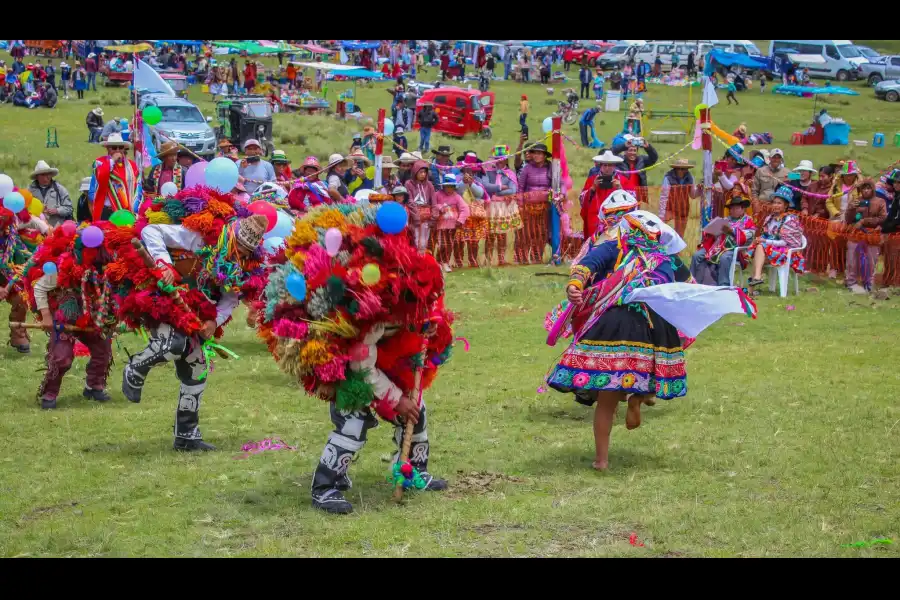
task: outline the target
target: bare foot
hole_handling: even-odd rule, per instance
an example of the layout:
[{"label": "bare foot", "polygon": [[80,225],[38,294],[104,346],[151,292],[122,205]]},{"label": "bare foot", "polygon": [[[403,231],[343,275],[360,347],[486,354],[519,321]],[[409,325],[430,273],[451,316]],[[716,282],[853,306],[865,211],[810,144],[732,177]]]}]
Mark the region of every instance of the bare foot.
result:
[{"label": "bare foot", "polygon": [[608,469],[608,461],[594,461],[592,464],[593,469],[600,471],[604,471]]},{"label": "bare foot", "polygon": [[656,405],[656,401],[654,397],[655,396],[647,395],[643,395],[645,396],[641,396],[641,402],[646,405],[649,406],[654,406]]},{"label": "bare foot", "polygon": [[638,428],[641,423],[641,396],[633,395],[628,398],[628,406],[626,414],[626,429],[631,430]]}]

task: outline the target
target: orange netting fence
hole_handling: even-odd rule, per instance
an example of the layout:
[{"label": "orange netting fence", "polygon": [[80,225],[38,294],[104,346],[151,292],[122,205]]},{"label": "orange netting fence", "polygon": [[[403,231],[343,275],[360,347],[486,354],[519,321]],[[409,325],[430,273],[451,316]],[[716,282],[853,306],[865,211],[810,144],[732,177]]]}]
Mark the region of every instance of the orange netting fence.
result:
[{"label": "orange netting fence", "polygon": [[[508,203],[515,201],[522,226],[504,212],[500,223],[491,216],[496,213],[488,209],[487,216],[473,217],[488,222],[484,227],[471,225],[468,229],[482,232],[484,236],[461,235],[459,230],[453,233],[432,231],[428,247],[437,257],[450,257],[449,264],[459,267],[483,267],[512,264],[544,264],[550,260],[550,205],[547,192],[530,192],[506,197]],[[864,244],[870,248],[879,248],[876,255],[873,251],[860,258],[865,264],[857,265],[859,274],[876,267],[870,259],[882,257],[883,266],[877,269],[881,274],[883,285],[900,285],[900,234],[883,235],[874,230],[862,230],[839,221],[800,216],[807,242],[804,253],[807,271],[826,275],[832,269],[840,273],[845,272],[849,248],[851,256],[857,256],[856,247]],[[701,198],[689,198],[688,186],[670,186],[666,209],[666,220],[688,243],[681,257],[687,261],[700,243]],[[568,235],[562,235],[561,246],[563,260],[575,258],[583,243],[582,223],[576,190],[570,196]],[[639,188],[635,194],[644,210],[659,214],[661,186]],[[768,212],[767,203],[754,201],[750,210],[759,231]],[[713,217],[726,216],[723,193],[713,192]]]}]

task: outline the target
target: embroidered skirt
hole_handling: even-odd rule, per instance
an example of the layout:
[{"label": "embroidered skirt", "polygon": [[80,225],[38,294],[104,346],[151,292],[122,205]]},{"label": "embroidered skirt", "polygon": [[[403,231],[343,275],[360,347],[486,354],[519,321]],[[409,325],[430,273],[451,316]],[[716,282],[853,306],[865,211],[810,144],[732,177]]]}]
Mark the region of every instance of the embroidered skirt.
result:
[{"label": "embroidered skirt", "polygon": [[561,392],[574,392],[579,399],[591,391],[614,391],[642,394],[652,394],[661,399],[671,399],[684,396],[687,390],[687,380],[683,348],[677,329],[647,307],[652,326],[643,312],[636,309],[639,305],[611,307],[577,344],[571,344],[547,378],[547,385]]},{"label": "embroidered skirt", "polygon": [[[788,250],[790,250],[786,247],[779,247],[768,245],[764,245],[764,252],[769,265],[776,267],[782,266],[786,263]],[[802,252],[794,251],[791,256],[791,262],[790,266],[793,271],[801,274],[805,272],[805,261]]]},{"label": "embroidered skirt", "polygon": [[490,234],[504,234],[519,229],[523,228],[523,223],[516,200],[504,201],[501,196],[498,196],[490,202],[487,209],[488,221],[488,229]]},{"label": "embroidered skirt", "polygon": [[476,242],[486,238],[488,229],[488,218],[483,203],[477,203],[473,202],[470,206],[470,214],[463,225],[457,228],[455,240],[461,242]]}]

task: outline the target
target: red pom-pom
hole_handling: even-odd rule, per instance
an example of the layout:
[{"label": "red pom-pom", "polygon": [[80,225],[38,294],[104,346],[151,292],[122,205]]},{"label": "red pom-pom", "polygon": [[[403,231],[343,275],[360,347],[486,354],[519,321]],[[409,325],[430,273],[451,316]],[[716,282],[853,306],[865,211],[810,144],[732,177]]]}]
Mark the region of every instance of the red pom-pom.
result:
[{"label": "red pom-pom", "polygon": [[411,478],[413,474],[413,466],[409,463],[405,463],[399,468],[404,477]]}]

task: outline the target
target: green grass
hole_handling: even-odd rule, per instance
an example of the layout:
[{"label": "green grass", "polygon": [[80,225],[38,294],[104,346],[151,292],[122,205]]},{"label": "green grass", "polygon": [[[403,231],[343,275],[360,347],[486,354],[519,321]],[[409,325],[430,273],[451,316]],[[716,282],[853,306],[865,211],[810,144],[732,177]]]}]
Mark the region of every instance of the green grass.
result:
[{"label": "green grass", "polygon": [[[471,341],[471,353],[457,352],[427,396],[433,452],[432,471],[451,480],[447,494],[417,494],[402,508],[391,503],[386,459],[392,451],[389,428],[381,424],[352,468],[354,515],[342,519],[320,514],[309,507],[309,482],[330,427],[326,404],[308,397],[279,369],[237,314],[223,341],[241,360],[216,362],[200,415],[204,436],[222,450],[201,456],[184,456],[171,451],[171,429],[178,387],[172,367],[160,367],[150,376],[141,405],[128,404],[119,392],[122,364],[142,346],[137,336],[123,336],[116,346],[110,385],[114,400],[101,406],[80,397],[85,360],[79,358],[64,383],[57,412],[39,410],[34,399],[41,374],[44,334],[35,334],[30,357],[0,349],[0,434],[8,447],[0,463],[0,556],[868,556],[897,555],[897,545],[849,550],[840,545],[883,537],[897,538],[900,507],[897,499],[900,422],[895,367],[888,350],[897,338],[898,300],[866,301],[811,277],[800,285],[819,289],[786,300],[766,295],[759,300],[759,320],[729,316],[709,329],[688,352],[689,397],[644,410],[644,425],[633,433],[614,427],[608,474],[593,472],[592,411],[555,392],[538,396],[536,389],[562,348],[546,347],[542,317],[563,295],[564,269],[524,268],[456,272],[448,277],[448,306],[459,313],[457,333]],[[73,189],[98,149],[85,143],[83,116],[94,103],[62,102],[58,111],[0,108],[2,169],[21,181],[39,157],[63,166],[62,181]],[[726,131],[746,120],[753,130],[771,130],[782,148],[787,134],[803,125],[812,108],[805,100],[754,94],[741,94],[741,107],[715,109],[715,119]],[[356,125],[278,114],[275,135],[307,136],[304,144],[282,144],[297,163],[308,150],[323,154],[346,147]],[[866,92],[833,112],[854,124],[854,138],[885,130],[896,106],[878,102]],[[515,144],[517,86],[498,84],[497,140]],[[242,443],[277,435],[298,448],[235,459]],[[650,88],[649,106],[686,107],[686,89]],[[786,148],[790,165],[804,157],[822,163],[850,148]],[[858,151],[864,171],[893,161],[892,149]],[[382,85],[361,92],[364,108],[388,99]],[[58,126],[63,147],[44,149],[44,127]],[[599,135],[608,141],[623,115],[610,117]],[[589,164],[590,152],[573,150],[577,174]],[[492,142],[468,140],[454,145],[485,152]],[[643,549],[628,545],[631,531],[647,545]],[[525,87],[537,104],[539,85]],[[0,322],[6,322],[6,304],[0,306]]]}]

